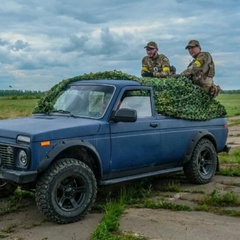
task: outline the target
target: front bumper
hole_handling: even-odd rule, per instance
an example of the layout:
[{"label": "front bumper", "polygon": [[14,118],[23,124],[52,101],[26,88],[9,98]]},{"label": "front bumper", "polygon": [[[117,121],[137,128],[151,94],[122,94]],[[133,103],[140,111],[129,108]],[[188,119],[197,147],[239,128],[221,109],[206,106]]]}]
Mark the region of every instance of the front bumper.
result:
[{"label": "front bumper", "polygon": [[18,171],[7,169],[1,169],[0,172],[0,179],[4,180],[5,181],[10,181],[15,183],[20,184],[30,183],[36,181],[38,172],[36,171],[27,171],[29,172],[22,171]]}]

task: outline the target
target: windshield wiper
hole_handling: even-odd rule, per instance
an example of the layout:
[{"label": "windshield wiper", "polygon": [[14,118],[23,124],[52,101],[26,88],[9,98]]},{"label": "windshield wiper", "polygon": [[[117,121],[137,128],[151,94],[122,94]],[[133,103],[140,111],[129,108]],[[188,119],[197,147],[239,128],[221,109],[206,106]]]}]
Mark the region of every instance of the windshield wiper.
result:
[{"label": "windshield wiper", "polygon": [[59,110],[53,110],[52,113],[57,113],[66,114],[73,117],[77,117],[74,115],[69,111],[61,109],[57,109]]}]

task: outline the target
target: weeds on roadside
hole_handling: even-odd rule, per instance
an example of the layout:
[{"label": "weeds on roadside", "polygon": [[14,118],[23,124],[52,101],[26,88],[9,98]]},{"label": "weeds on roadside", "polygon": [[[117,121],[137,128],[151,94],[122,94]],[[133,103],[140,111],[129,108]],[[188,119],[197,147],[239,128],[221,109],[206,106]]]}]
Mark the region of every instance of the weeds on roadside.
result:
[{"label": "weeds on roadside", "polygon": [[238,200],[238,195],[236,192],[230,191],[223,193],[215,189],[208,195],[205,195],[202,200],[202,203],[207,205],[214,206],[219,206],[223,207],[230,206],[240,206],[240,202]]},{"label": "weeds on roadside", "polygon": [[231,119],[229,120],[228,121],[228,126],[233,126],[240,125],[240,119],[233,119],[235,120]]},{"label": "weeds on roadside", "polygon": [[[107,203],[103,208],[104,212],[104,216],[102,220],[95,231],[92,235],[91,240],[145,240],[147,239],[141,236],[137,236],[130,234],[126,234],[119,231],[119,219],[122,214],[126,208],[130,206],[141,207],[146,207],[154,209],[161,208],[182,211],[180,210],[188,211],[192,209],[188,206],[169,203],[163,200],[159,201],[154,201],[149,199],[152,194],[152,186],[149,179],[145,179],[130,186],[127,186],[122,188],[118,197],[114,196],[114,200],[112,200],[110,193],[108,196]],[[176,190],[180,188],[180,184],[170,183],[169,188]]]},{"label": "weeds on roadside", "polygon": [[17,225],[13,224],[11,225],[10,225],[7,227],[1,229],[0,234],[0,239],[3,238],[1,239],[6,238],[10,235],[7,234],[14,232],[15,232],[15,227],[16,229]]},{"label": "weeds on roadside", "polygon": [[131,186],[132,187],[124,187],[121,191],[119,202],[123,205],[132,205],[144,201],[142,200],[150,196],[152,192],[152,186],[149,179],[145,179],[136,184]]},{"label": "weeds on roadside", "polygon": [[231,153],[221,153],[219,154],[220,164],[220,169],[218,173],[216,174],[227,176],[240,176],[240,147],[229,152]]},{"label": "weeds on roadside", "polygon": [[140,203],[144,198],[149,197],[152,191],[152,187],[148,180],[144,180],[127,187],[123,187],[121,190],[120,196],[113,200],[111,199],[111,195],[108,197],[106,205],[103,207],[104,211],[104,215],[103,219],[100,223],[97,228],[91,236],[91,240],[146,240],[146,238],[140,236],[136,236],[131,234],[126,234],[119,231],[119,221],[118,223],[120,217],[123,213],[127,205],[130,205]]},{"label": "weeds on roadside", "polygon": [[167,181],[167,183],[161,185],[160,192],[180,192],[182,191],[180,183],[180,181],[175,179],[172,179],[174,175],[172,177],[171,175],[171,180]]},{"label": "weeds on roadside", "polygon": [[231,166],[226,168],[221,168],[218,173],[219,174],[225,176],[229,176],[233,177],[236,176],[234,177],[240,176],[240,166],[235,166],[237,167]]},{"label": "weeds on roadside", "polygon": [[1,232],[6,233],[10,233],[14,232],[17,225],[15,224],[11,224],[13,225],[10,225],[7,227],[1,230]]},{"label": "weeds on roadside", "polygon": [[29,205],[29,203],[24,202],[21,200],[28,198],[34,199],[34,194],[30,192],[19,189],[17,189],[12,196],[9,197],[5,205],[6,206],[1,207],[0,210],[0,216],[11,213]]},{"label": "weeds on roadside", "polygon": [[240,211],[235,210],[231,209],[221,209],[221,207],[227,208],[226,207],[240,206],[240,202],[238,199],[238,195],[236,192],[230,191],[223,193],[215,189],[209,194],[204,196],[202,200],[199,205],[194,209],[197,211],[204,211],[216,213],[222,215],[227,215],[240,217]]},{"label": "weeds on roadside", "polygon": [[147,199],[144,203],[143,206],[151,209],[166,209],[178,211],[191,211],[191,208],[189,206],[176,204],[171,203],[164,200],[160,200],[156,201],[151,199]]},{"label": "weeds on roadside", "polygon": [[0,232],[0,239],[7,238],[9,236]]},{"label": "weeds on roadside", "polygon": [[98,240],[103,239],[101,240],[107,239],[112,240],[110,239],[115,239],[112,234],[113,233],[118,231],[118,220],[124,210],[124,207],[118,202],[109,202],[105,205],[104,210],[104,217],[103,219],[98,226],[98,227],[93,234],[92,237],[93,240]]},{"label": "weeds on roadside", "polygon": [[229,153],[225,153],[225,152],[219,154],[220,162],[223,163],[239,163],[240,165],[240,147],[236,148],[232,150],[231,149]]}]

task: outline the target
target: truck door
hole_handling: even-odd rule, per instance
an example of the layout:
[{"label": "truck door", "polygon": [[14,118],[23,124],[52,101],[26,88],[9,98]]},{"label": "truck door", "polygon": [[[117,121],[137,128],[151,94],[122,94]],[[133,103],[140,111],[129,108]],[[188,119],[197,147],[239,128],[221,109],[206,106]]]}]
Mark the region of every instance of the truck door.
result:
[{"label": "truck door", "polygon": [[152,102],[153,101],[151,91],[150,89],[143,89],[139,90],[126,90],[123,94],[120,102],[118,108],[127,108],[136,109],[138,117],[136,122],[114,122],[110,123],[111,137],[111,144],[112,148],[111,153],[111,165],[112,171],[119,171],[127,169],[141,169],[143,173],[145,169],[155,165],[157,161],[159,152],[158,148],[159,144],[159,137],[155,129],[156,126],[152,122],[156,122],[153,116],[154,109]]}]

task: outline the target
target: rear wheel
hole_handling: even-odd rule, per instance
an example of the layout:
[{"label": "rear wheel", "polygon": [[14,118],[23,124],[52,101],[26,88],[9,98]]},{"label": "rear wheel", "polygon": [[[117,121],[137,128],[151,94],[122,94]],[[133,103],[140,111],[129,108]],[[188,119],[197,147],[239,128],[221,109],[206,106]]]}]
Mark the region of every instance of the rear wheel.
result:
[{"label": "rear wheel", "polygon": [[210,140],[206,139],[201,139],[196,145],[192,155],[191,160],[184,165],[184,172],[189,182],[197,184],[205,184],[211,181],[216,172],[217,166],[217,155],[216,150],[213,144]]},{"label": "rear wheel", "polygon": [[36,202],[39,209],[46,217],[52,221],[60,223],[69,223],[78,221],[84,217],[91,208],[95,200],[96,196],[97,189],[96,180],[94,175],[91,169],[84,163],[75,159],[68,158],[70,159],[62,159],[54,163],[43,175],[39,180],[36,187]]}]

